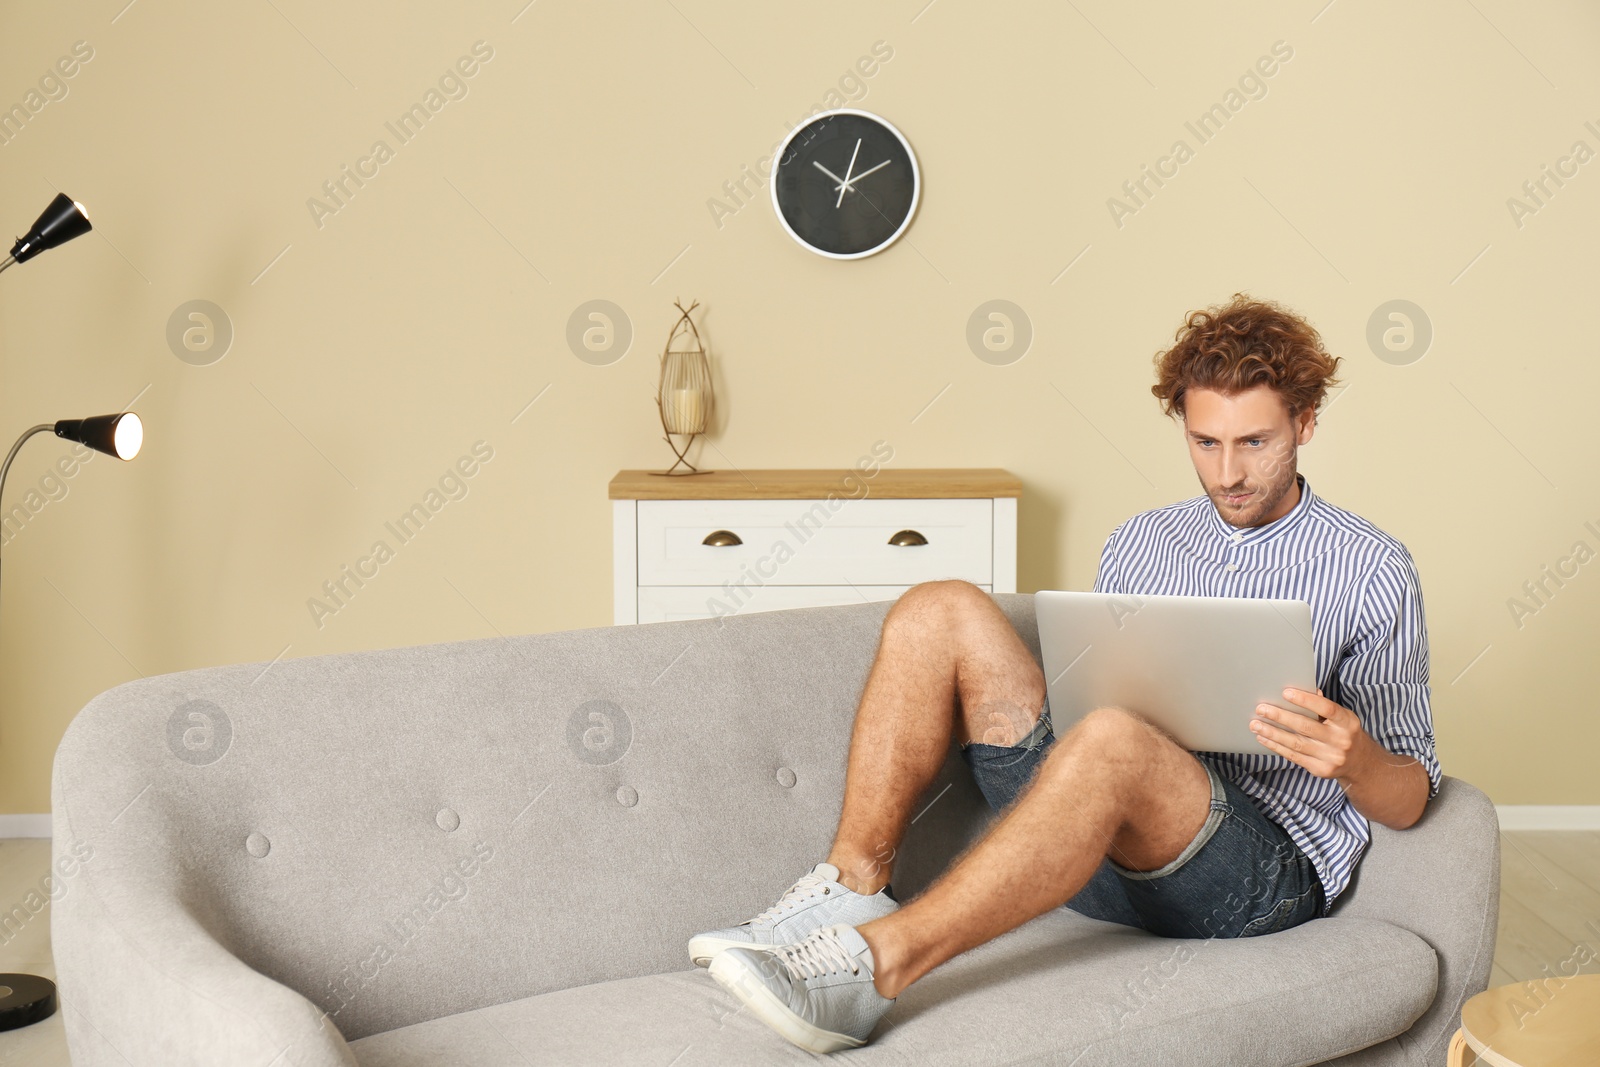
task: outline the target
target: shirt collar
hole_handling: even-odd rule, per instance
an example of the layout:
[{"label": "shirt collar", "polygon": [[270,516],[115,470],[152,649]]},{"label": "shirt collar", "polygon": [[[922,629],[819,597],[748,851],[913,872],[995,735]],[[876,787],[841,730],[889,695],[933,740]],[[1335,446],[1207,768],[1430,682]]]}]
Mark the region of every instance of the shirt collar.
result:
[{"label": "shirt collar", "polygon": [[1214,502],[1208,495],[1206,499],[1211,508],[1211,521],[1213,527],[1224,540],[1232,541],[1235,534],[1240,535],[1238,543],[1251,544],[1274,539],[1293,529],[1302,522],[1316,498],[1303,473],[1297,472],[1296,476],[1300,491],[1299,500],[1290,512],[1265,525],[1245,528],[1236,527],[1224,520],[1216,509]]}]

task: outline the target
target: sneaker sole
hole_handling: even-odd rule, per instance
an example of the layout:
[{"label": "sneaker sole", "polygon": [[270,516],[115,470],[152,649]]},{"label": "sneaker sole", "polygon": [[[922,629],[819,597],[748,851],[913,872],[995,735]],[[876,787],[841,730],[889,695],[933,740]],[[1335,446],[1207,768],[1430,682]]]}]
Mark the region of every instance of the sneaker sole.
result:
[{"label": "sneaker sole", "polygon": [[755,942],[702,936],[697,936],[688,941],[688,949],[691,960],[696,967],[707,967],[715,956],[723,950],[729,948],[747,948],[765,951],[770,951],[771,946],[760,944]]},{"label": "sneaker sole", "polygon": [[825,1030],[806,1021],[784,1004],[733,956],[720,955],[713,958],[709,966],[711,977],[743,1004],[759,1019],[795,1046],[811,1052],[824,1054],[864,1046],[867,1042],[847,1035]]}]

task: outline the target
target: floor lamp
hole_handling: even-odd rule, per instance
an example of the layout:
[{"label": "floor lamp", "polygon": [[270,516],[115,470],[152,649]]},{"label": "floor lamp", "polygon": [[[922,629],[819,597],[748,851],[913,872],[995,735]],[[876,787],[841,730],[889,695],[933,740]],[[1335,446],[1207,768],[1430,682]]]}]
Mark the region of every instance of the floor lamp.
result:
[{"label": "floor lamp", "polygon": [[[138,416],[130,411],[119,414],[41,424],[28,429],[15,443],[0,468],[0,501],[3,497],[4,479],[18,451],[28,439],[40,432],[52,431],[59,436],[126,460],[134,457],[142,446],[143,428]],[[0,272],[89,231],[91,226],[83,206],[64,194],[58,194],[24,237],[18,239],[7,258],[0,263]],[[58,1009],[55,983],[38,975],[0,972],[0,1031],[11,1030],[49,1018]]]}]

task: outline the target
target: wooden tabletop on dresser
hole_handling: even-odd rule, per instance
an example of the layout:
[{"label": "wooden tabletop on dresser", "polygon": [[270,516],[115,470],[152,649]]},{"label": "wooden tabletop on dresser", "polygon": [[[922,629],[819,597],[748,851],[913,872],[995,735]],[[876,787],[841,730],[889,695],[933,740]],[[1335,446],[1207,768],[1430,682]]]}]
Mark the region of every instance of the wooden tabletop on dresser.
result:
[{"label": "wooden tabletop on dresser", "polygon": [[825,498],[830,492],[853,497],[864,482],[869,497],[885,499],[1019,497],[1021,490],[1020,478],[1001,468],[958,468],[880,469],[874,474],[852,468],[832,469],[773,469],[719,470],[696,475],[666,476],[643,470],[622,470],[609,482],[609,499],[668,499],[679,500],[796,499]]}]

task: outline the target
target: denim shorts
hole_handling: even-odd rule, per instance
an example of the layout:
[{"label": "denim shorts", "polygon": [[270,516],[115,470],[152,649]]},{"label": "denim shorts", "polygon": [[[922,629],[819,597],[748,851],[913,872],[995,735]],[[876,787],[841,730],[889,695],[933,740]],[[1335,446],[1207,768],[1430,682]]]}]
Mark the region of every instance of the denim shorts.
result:
[{"label": "denim shorts", "polygon": [[[1087,916],[1138,928],[1169,938],[1251,937],[1290,928],[1322,914],[1324,891],[1312,862],[1277,823],[1267,817],[1251,798],[1202,759],[1211,785],[1210,812],[1199,832],[1173,861],[1154,871],[1140,872],[1123,867],[1108,855],[1086,885],[1065,906]],[[1047,706],[1032,734],[1017,745],[1005,747],[973,742],[961,750],[991,808],[1001,811],[1021,794],[1055,741]]]}]

